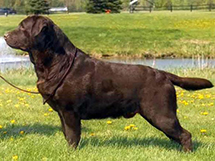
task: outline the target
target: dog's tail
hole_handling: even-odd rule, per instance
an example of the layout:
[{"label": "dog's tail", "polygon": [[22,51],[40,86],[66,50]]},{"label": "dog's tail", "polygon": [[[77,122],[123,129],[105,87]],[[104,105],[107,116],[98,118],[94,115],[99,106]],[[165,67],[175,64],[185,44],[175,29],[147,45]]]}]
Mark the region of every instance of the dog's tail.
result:
[{"label": "dog's tail", "polygon": [[162,71],[173,84],[187,90],[199,90],[207,88],[212,88],[213,86],[213,85],[209,80],[201,78],[197,78],[185,77],[180,77],[176,75],[166,72]]}]

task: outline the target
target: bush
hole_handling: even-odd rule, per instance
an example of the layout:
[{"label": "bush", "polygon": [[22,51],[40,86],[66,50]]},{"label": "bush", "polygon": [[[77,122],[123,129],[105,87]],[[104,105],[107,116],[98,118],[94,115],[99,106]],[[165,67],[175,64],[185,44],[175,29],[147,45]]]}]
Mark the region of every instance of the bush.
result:
[{"label": "bush", "polygon": [[121,6],[122,4],[123,3],[119,0],[89,0],[87,5],[86,9],[88,13],[105,13],[103,12],[112,13],[119,13],[122,8]]},{"label": "bush", "polygon": [[40,14],[47,14],[49,11],[48,12],[49,8],[49,2],[48,4],[47,0],[29,0],[29,3],[26,7],[26,11],[27,13]]}]

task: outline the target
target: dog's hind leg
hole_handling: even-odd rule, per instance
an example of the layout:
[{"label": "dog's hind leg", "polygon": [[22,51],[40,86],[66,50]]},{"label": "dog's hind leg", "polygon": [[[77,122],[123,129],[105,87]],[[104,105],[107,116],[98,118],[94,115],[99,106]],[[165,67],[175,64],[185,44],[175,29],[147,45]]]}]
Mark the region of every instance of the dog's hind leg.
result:
[{"label": "dog's hind leg", "polygon": [[67,111],[61,110],[63,111],[59,111],[59,115],[61,120],[63,131],[66,139],[69,145],[75,148],[77,147],[80,140],[81,130],[81,123],[80,119],[77,114],[76,114],[72,111]]},{"label": "dog's hind leg", "polygon": [[174,87],[168,86],[166,89],[166,85],[164,88],[160,87],[160,90],[151,91],[149,91],[154,93],[146,95],[144,96],[146,97],[142,97],[142,100],[140,104],[140,112],[141,116],[145,118],[148,122],[161,131],[167,136],[171,139],[181,144],[184,151],[190,151],[192,150],[192,146],[191,135],[188,131],[182,128],[176,115],[176,97]]}]

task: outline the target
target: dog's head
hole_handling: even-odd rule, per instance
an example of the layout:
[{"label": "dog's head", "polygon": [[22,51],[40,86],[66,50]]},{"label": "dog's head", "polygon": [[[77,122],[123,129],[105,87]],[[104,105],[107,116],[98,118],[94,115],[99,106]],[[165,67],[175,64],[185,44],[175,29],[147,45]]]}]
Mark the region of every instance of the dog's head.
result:
[{"label": "dog's head", "polygon": [[54,24],[51,20],[46,17],[38,16],[30,16],[25,19],[19,24],[18,28],[4,35],[4,37],[6,41],[9,46],[16,49],[20,49],[28,52],[34,49],[41,51],[42,51],[48,48],[53,43],[55,34],[54,29]]}]

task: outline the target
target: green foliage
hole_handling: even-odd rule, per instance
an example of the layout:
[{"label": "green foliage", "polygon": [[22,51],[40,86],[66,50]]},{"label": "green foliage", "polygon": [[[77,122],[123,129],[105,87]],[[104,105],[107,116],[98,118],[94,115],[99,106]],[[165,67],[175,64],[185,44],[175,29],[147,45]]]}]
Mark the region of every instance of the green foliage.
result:
[{"label": "green foliage", "polygon": [[108,10],[112,11],[110,12],[113,13],[119,13],[122,8],[122,6],[121,8],[122,2],[119,0],[89,0],[87,5],[86,10],[89,13],[103,13],[107,11]]},{"label": "green foliage", "polygon": [[26,13],[41,14],[48,13],[49,7],[49,2],[48,4],[47,0],[29,0],[29,5],[27,6],[29,6],[26,11],[28,12]]}]

